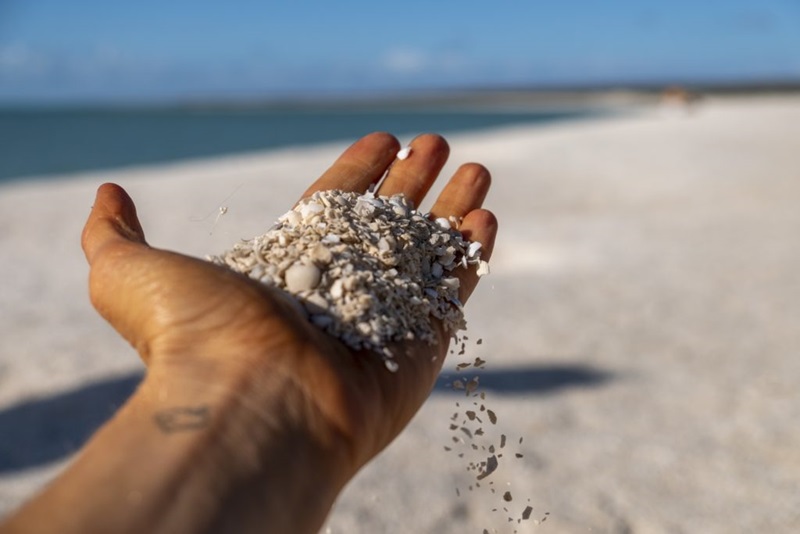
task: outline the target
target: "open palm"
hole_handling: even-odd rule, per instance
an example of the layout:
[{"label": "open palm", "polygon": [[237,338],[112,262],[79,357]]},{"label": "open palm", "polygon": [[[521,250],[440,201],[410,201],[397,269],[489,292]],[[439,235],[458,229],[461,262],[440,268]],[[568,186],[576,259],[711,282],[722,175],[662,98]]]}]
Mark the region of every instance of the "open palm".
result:
[{"label": "open palm", "polygon": [[[408,342],[393,347],[400,369],[391,374],[376,355],[356,353],[309,324],[278,292],[226,268],[198,259],[148,246],[131,200],[121,187],[107,183],[99,189],[95,204],[84,230],[82,244],[91,267],[90,288],[92,301],[97,310],[135,347],[150,370],[175,379],[175,383],[244,384],[253,387],[276,372],[289,377],[305,391],[305,404],[297,410],[315,424],[329,425],[345,438],[351,457],[353,471],[380,451],[409,421],[429,393],[445,357],[449,335],[439,326],[439,344]],[[394,160],[400,144],[389,134],[370,134],[352,145],[304,194],[331,189],[363,192],[390,170],[378,193],[385,195],[403,193],[418,206],[438,175],[448,156],[447,144],[440,136],[424,135],[412,141],[412,156],[405,161]],[[497,227],[493,214],[480,208],[491,184],[489,174],[480,164],[465,164],[458,169],[434,204],[432,215],[464,217],[460,230],[470,239],[483,243],[483,259],[490,255]],[[460,271],[462,302],[466,302],[478,280],[473,269]],[[236,393],[247,396],[246,386]]]}]

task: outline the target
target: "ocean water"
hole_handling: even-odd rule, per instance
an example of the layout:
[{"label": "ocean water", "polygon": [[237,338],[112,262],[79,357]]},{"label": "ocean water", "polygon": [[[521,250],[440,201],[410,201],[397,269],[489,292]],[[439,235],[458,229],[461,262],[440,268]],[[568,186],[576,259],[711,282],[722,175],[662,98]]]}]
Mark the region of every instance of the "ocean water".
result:
[{"label": "ocean water", "polygon": [[581,118],[598,112],[588,110],[494,111],[473,109],[449,110],[417,108],[396,109],[364,109],[341,107],[301,107],[290,109],[252,108],[242,109],[139,108],[117,109],[0,109],[0,181],[27,179],[57,174],[155,163],[341,140],[354,140],[367,133],[381,129],[402,137],[424,132],[454,133],[515,124],[543,123]]}]

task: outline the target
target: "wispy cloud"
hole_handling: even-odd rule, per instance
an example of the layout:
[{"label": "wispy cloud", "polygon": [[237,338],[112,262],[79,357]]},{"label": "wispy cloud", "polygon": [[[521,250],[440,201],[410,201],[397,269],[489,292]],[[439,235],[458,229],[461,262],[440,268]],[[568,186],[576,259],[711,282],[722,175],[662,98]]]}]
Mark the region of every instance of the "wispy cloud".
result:
[{"label": "wispy cloud", "polygon": [[50,51],[34,48],[23,43],[0,45],[0,75],[10,79],[45,77],[58,74],[66,81],[74,81],[82,79],[94,79],[118,76],[127,73],[139,74],[156,71],[165,66],[157,62],[127,56],[111,46],[100,45],[82,53],[66,53],[58,51]]},{"label": "wispy cloud", "polygon": [[48,58],[42,54],[21,43],[13,43],[11,44],[0,45],[0,78],[8,77],[12,78],[21,77],[26,77],[39,75],[45,72],[49,64]]},{"label": "wispy cloud", "polygon": [[161,60],[129,56],[112,46],[99,45],[87,50],[69,51],[38,49],[23,43],[13,43],[0,46],[0,97],[33,98],[69,98],[83,94],[90,97],[103,94],[129,96],[144,92],[158,85],[174,71],[176,66]]},{"label": "wispy cloud", "polygon": [[423,71],[430,64],[430,58],[421,51],[407,48],[396,48],[388,51],[384,56],[382,60],[382,66],[390,72],[402,74],[415,73]]},{"label": "wispy cloud", "polygon": [[390,73],[403,75],[429,73],[452,73],[467,69],[469,62],[465,56],[450,50],[424,50],[412,47],[396,47],[388,50],[379,60],[381,68]]}]

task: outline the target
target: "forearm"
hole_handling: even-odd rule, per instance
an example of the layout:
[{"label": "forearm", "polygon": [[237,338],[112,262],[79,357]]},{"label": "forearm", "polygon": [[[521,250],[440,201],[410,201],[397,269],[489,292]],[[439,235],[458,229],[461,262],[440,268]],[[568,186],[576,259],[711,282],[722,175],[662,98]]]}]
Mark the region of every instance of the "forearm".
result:
[{"label": "forearm", "polygon": [[148,532],[251,532],[290,533],[317,532],[343,482],[341,450],[335,438],[328,440],[313,436],[292,417],[303,403],[292,382],[277,376],[258,384],[258,394],[252,396],[251,385],[240,383],[238,391],[202,383],[176,385],[150,375],[129,402],[94,436],[67,471],[0,528],[0,532]]}]

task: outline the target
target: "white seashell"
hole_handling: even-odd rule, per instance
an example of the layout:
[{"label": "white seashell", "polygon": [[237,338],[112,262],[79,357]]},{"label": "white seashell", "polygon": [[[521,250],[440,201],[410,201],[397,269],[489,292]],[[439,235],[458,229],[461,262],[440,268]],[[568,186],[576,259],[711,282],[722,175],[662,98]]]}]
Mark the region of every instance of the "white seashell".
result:
[{"label": "white seashell", "polygon": [[408,208],[404,206],[394,204],[392,208],[394,213],[398,216],[401,217],[407,217],[409,213]]},{"label": "white seashell", "polygon": [[450,277],[442,280],[441,283],[449,289],[457,290],[460,286],[460,279],[456,277]]},{"label": "white seashell", "polygon": [[341,279],[336,279],[333,283],[330,288],[330,294],[333,299],[338,300],[343,296],[344,292],[343,283]]},{"label": "white seashell", "polygon": [[356,330],[363,335],[368,335],[372,333],[372,330],[370,324],[366,322],[361,322],[356,325]]},{"label": "white seashell", "polygon": [[354,211],[360,216],[366,218],[372,218],[375,212],[376,207],[367,202],[362,202],[360,198],[354,207]]},{"label": "white seashell", "polygon": [[453,248],[448,248],[438,259],[439,263],[446,267],[451,266],[455,259],[455,252]]},{"label": "white seashell", "polygon": [[473,258],[479,252],[483,245],[479,242],[472,242],[469,246],[467,251],[467,255],[469,258]]},{"label": "white seashell", "polygon": [[279,221],[292,226],[298,226],[302,221],[302,217],[298,212],[294,211],[289,211],[280,218]]},{"label": "white seashell", "polygon": [[293,293],[310,290],[314,288],[319,284],[321,277],[321,271],[315,266],[296,263],[285,271],[284,276],[285,283],[288,290]]},{"label": "white seashell", "polygon": [[318,293],[312,293],[306,297],[305,303],[310,312],[317,312],[329,309],[329,304],[327,300],[322,296]]},{"label": "white seashell", "polygon": [[449,230],[452,228],[451,225],[450,221],[446,218],[442,217],[440,217],[435,220],[436,224],[443,229]]},{"label": "white seashell", "polygon": [[350,292],[355,290],[358,286],[358,281],[356,277],[352,276],[351,277],[345,278],[342,283],[344,289]]},{"label": "white seashell", "polygon": [[280,285],[280,280],[275,277],[274,275],[267,274],[260,278],[261,282],[267,285],[281,286]]},{"label": "white seashell", "polygon": [[381,237],[377,243],[378,249],[381,252],[386,252],[390,251],[392,247],[385,237]]},{"label": "white seashell", "polygon": [[477,272],[478,277],[490,274],[490,270],[488,262],[481,260],[478,265]]},{"label": "white seashell", "polygon": [[249,274],[250,277],[254,279],[260,279],[264,276],[265,272],[264,267],[261,265],[255,265],[251,270]]},{"label": "white seashell", "polygon": [[321,213],[325,209],[323,205],[315,202],[309,202],[300,206],[300,213],[304,221],[311,218],[315,215]]},{"label": "white seashell", "polygon": [[330,250],[326,246],[321,243],[319,243],[311,250],[309,255],[313,262],[318,265],[325,265],[329,264],[332,260],[333,256]]}]

